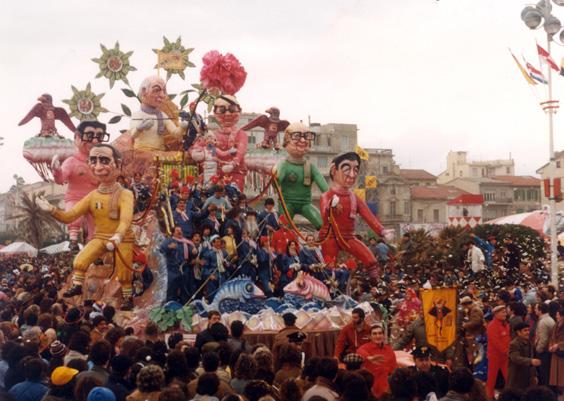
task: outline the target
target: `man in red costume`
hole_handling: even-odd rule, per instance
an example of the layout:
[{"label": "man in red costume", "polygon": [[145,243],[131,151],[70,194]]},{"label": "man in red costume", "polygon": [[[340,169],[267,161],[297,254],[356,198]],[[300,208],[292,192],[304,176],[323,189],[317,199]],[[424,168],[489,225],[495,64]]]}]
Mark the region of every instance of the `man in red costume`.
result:
[{"label": "man in red costume", "polygon": [[493,320],[487,325],[487,334],[488,342],[487,346],[488,368],[488,373],[486,389],[487,395],[493,398],[498,372],[502,374],[505,381],[507,382],[507,376],[509,357],[509,347],[511,340],[511,332],[510,327],[507,321],[507,307],[499,305],[493,309]]},{"label": "man in red costume", "polygon": [[322,195],[320,202],[321,215],[323,222],[319,235],[320,240],[324,240],[322,247],[323,254],[326,259],[337,260],[339,250],[343,250],[359,259],[368,270],[370,278],[375,280],[379,275],[379,270],[376,258],[366,245],[355,237],[355,219],[357,215],[361,216],[375,233],[382,235],[383,226],[370,210],[364,200],[358,198],[351,189],[355,184],[358,176],[361,163],[360,157],[354,151],[337,156],[333,160],[330,167],[330,175],[332,182],[329,190]]}]

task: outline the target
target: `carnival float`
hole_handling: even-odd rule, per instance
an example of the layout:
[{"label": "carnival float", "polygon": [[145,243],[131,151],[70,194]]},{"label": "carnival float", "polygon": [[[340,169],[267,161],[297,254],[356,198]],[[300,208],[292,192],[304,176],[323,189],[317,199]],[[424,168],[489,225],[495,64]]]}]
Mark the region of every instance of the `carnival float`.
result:
[{"label": "carnival float", "polygon": [[[355,221],[359,215],[375,233],[381,233],[383,228],[362,199],[353,191],[363,159],[354,152],[339,155],[330,166],[330,183],[306,157],[315,142],[315,134],[305,124],[283,120],[279,108],[265,104],[265,113],[244,124],[239,120],[243,109],[236,96],[248,78],[245,68],[234,55],[211,50],[203,56],[197,84],[186,84],[192,74],[186,69],[197,67],[188,58],[193,49],[184,47],[181,37],[172,42],[165,37],[163,47],[148,54],[157,59],[156,72],[137,82],[138,90],[133,88],[129,73],[136,70],[131,63],[132,51],[123,51],[117,42],[113,48],[100,45],[102,54],[92,60],[100,68],[95,78],[107,79],[110,92],[97,94],[89,82],[82,90],[70,84],[71,96],[63,101],[67,108],[59,107],[51,94],[43,94],[19,125],[29,123],[35,116],[42,122],[39,133],[25,142],[23,155],[43,180],[67,185],[63,211],[41,198],[36,202],[40,208],[68,226],[71,248],[75,250],[73,273],[61,294],[69,304],[78,305],[88,299],[115,305],[124,325],[140,329],[149,318],[158,323],[162,330],[179,329],[194,333],[206,327],[207,311],[219,309],[226,324],[236,319],[242,320],[250,332],[267,332],[283,328],[281,314],[291,310],[298,317],[297,326],[308,331],[336,331],[350,320],[350,309],[359,306],[337,283],[342,279],[324,269],[326,265],[341,262],[342,253],[352,255],[368,272],[372,280],[378,280],[379,268],[373,255],[355,235]],[[241,216],[255,221],[252,242],[259,243],[256,215],[243,206],[242,200],[255,205],[270,196],[278,198],[279,232],[283,247],[291,237],[302,243],[309,241],[322,248],[327,260],[320,261],[315,272],[303,272],[293,263],[283,278],[283,293],[271,297],[266,283],[255,280],[257,257],[243,257],[228,270],[220,263],[211,273],[197,264],[189,266],[195,284],[188,299],[167,301],[167,288],[180,277],[171,276],[162,246],[175,235],[177,215],[178,206],[206,196],[219,184],[224,187],[230,203],[240,205]],[[304,216],[318,232],[303,232],[293,220],[296,215]],[[122,99],[120,112],[106,109],[102,104],[109,96]],[[264,139],[256,145],[249,143],[247,130],[264,129]],[[180,80],[183,90],[174,96],[166,89],[173,77]],[[386,317],[385,310],[377,318],[370,304],[360,304],[367,311],[368,322]],[[319,209],[312,204],[312,189],[315,185],[322,193]],[[111,127],[127,119],[129,128],[118,132]],[[56,122],[61,121],[68,130],[57,131]],[[266,241],[275,241],[276,233],[268,232]],[[185,250],[194,245],[189,239],[184,239]],[[210,212],[225,215],[225,210],[219,208]],[[209,212],[195,208],[192,213]],[[129,189],[121,186],[129,181]],[[85,243],[79,252],[78,243]]]}]

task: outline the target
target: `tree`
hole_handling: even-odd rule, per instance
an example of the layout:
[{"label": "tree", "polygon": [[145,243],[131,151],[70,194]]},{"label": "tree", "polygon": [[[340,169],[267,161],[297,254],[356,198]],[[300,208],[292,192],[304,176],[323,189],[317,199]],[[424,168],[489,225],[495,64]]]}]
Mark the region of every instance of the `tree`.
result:
[{"label": "tree", "polygon": [[45,240],[52,235],[60,235],[64,232],[61,226],[51,215],[45,213],[37,206],[35,201],[37,197],[43,195],[45,192],[34,193],[31,196],[24,192],[20,197],[21,203],[17,207],[19,214],[10,218],[10,220],[18,220],[15,234],[22,239],[37,248],[41,248]]}]

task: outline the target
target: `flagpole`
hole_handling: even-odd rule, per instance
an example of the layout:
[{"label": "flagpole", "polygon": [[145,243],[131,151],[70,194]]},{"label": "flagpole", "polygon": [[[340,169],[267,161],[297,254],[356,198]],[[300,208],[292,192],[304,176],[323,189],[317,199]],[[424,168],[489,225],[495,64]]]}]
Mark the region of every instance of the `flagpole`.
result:
[{"label": "flagpole", "polygon": [[[554,182],[555,165],[554,142],[554,114],[557,110],[552,107],[548,107],[549,127],[549,180],[551,189],[549,201],[550,209],[549,213],[550,233],[551,257],[551,280],[553,285],[558,288],[558,284],[559,269],[557,255],[557,243],[556,220],[556,203],[555,199],[556,195],[554,192],[555,187]],[[552,102],[552,67],[548,64],[548,100]],[[550,55],[551,47],[552,35],[547,32],[547,50]]]}]

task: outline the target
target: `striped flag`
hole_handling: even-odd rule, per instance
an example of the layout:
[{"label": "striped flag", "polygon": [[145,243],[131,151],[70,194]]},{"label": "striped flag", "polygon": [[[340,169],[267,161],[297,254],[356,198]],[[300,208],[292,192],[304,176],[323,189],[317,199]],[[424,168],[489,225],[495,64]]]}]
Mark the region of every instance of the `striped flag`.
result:
[{"label": "striped flag", "polygon": [[[510,52],[518,67],[523,76],[527,82],[528,83],[531,85],[537,85],[537,82],[531,78],[527,71],[525,69],[520,63],[518,60],[510,50]],[[564,62],[564,57],[563,59],[563,64]],[[564,72],[564,68],[563,66],[563,70]]]},{"label": "striped flag", "polygon": [[530,63],[526,62],[526,66],[528,71],[529,71],[529,76],[536,81],[540,83],[547,84],[548,82],[544,76],[541,71],[532,66]]},{"label": "striped flag", "polygon": [[548,64],[549,67],[558,72],[560,72],[560,68],[558,66],[547,51],[539,45],[537,43],[537,49],[539,57],[541,61],[542,62]]}]

